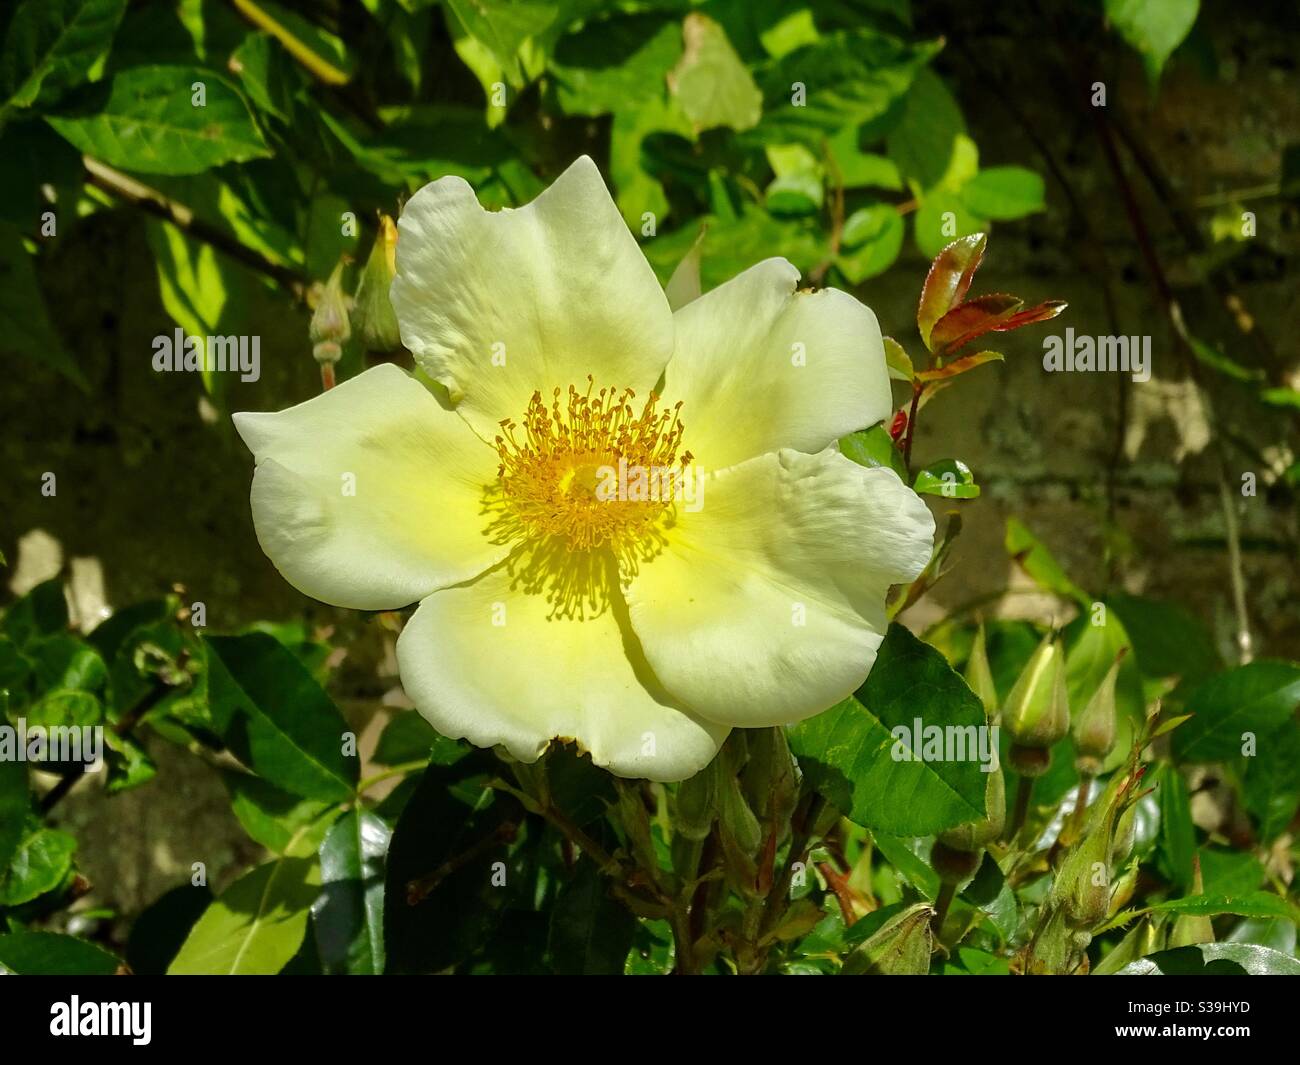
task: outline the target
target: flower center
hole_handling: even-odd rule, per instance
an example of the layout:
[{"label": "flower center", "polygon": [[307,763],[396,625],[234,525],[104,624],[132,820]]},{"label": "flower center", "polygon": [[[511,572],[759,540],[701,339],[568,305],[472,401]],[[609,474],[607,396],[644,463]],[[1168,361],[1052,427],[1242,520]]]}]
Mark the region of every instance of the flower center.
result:
[{"label": "flower center", "polygon": [[494,439],[500,459],[498,476],[504,502],[525,533],[533,538],[558,538],[574,551],[612,545],[620,555],[651,540],[656,523],[678,496],[691,456],[688,451],[676,459],[684,428],[679,419],[681,403],[662,411],[653,392],[636,414],[633,390],[595,389],[591,376],[585,394],[570,384],[565,398],[557,386],[549,406],[538,391],[533,394],[520,425],[509,419],[501,422],[503,433]]}]

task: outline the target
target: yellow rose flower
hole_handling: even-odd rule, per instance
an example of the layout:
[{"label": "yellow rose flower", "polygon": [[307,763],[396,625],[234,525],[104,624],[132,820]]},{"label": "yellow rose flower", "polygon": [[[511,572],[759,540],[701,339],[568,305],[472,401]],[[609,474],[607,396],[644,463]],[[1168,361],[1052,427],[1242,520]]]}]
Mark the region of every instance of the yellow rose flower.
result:
[{"label": "yellow rose flower", "polygon": [[418,191],[401,214],[392,300],[404,341],[422,369],[449,389],[451,410],[401,368],[381,365],[287,411],[236,414],[236,426],[256,458],[251,505],[260,544],[284,577],[305,594],[342,607],[375,610],[419,604],[396,645],[403,686],[437,731],[533,762],[555,738],[573,739],[615,775],[680,780],[708,765],[730,728],[793,723],[835,705],[864,682],[887,624],[884,602],[889,585],[913,580],[929,559],[935,523],[923,502],[888,469],[861,467],[839,454],[837,438],[887,417],[891,404],[881,334],[873,312],[844,292],[797,292],[798,271],[783,259],[769,259],[673,311],[590,159],[583,157],[524,208],[487,213],[462,178],[443,178]]}]

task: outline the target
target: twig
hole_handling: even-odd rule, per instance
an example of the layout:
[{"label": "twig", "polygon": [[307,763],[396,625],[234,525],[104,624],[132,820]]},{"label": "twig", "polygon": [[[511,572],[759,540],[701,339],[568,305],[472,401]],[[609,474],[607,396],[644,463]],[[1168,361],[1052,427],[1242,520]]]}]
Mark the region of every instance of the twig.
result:
[{"label": "twig", "polygon": [[176,226],[192,238],[210,246],[246,266],[270,278],[290,291],[296,299],[302,299],[306,288],[305,278],[294,270],[274,262],[235,239],[223,231],[198,218],[191,209],[156,190],[86,154],[82,159],[87,183],[123,202]]}]

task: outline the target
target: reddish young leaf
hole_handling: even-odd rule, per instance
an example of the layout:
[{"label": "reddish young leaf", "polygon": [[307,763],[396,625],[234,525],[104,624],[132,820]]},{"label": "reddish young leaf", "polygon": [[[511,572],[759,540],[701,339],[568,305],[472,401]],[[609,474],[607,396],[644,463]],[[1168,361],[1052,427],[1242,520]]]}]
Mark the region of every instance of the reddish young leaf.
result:
[{"label": "reddish young leaf", "polygon": [[987,350],[956,358],[939,369],[923,371],[916,375],[917,379],[927,385],[939,381],[949,380],[981,365],[994,361],[1004,361],[1004,356],[999,352]]},{"label": "reddish young leaf", "polygon": [[951,309],[933,325],[929,346],[933,352],[940,357],[952,354],[973,339],[997,329],[1023,308],[1023,300],[1007,294],[989,294],[961,303]]},{"label": "reddish young leaf", "polygon": [[963,299],[981,262],[987,240],[986,234],[976,233],[959,239],[947,245],[933,261],[923,286],[917,313],[918,330],[927,347],[933,350],[930,338],[933,325]]},{"label": "reddish young leaf", "polygon": [[1008,331],[1051,319],[1065,310],[1068,305],[1064,300],[1051,300],[1021,311],[1012,316],[1008,321],[997,327],[997,331]]}]

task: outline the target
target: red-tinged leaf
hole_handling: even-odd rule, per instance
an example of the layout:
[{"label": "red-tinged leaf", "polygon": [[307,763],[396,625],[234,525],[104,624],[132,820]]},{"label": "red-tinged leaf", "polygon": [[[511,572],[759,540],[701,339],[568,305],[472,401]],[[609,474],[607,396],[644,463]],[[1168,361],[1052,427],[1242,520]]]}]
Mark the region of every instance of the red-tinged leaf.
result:
[{"label": "red-tinged leaf", "polygon": [[917,379],[927,385],[939,381],[948,381],[957,376],[989,362],[1005,360],[1002,353],[990,350],[966,355],[957,358],[940,368],[917,373]]},{"label": "red-tinged leaf", "polygon": [[1051,300],[1021,311],[1015,314],[1006,322],[997,327],[997,331],[1008,331],[1051,319],[1063,312],[1068,305],[1066,301],[1058,300]]},{"label": "red-tinged leaf", "polygon": [[973,339],[995,330],[1008,321],[1023,307],[1023,301],[1015,296],[1000,293],[981,296],[959,304],[947,312],[932,328],[929,347],[939,357],[952,354]]},{"label": "red-tinged leaf", "polygon": [[988,240],[984,233],[976,233],[959,239],[946,246],[934,260],[923,286],[917,313],[918,330],[928,349],[934,350],[929,338],[934,324],[963,299],[980,264]]}]

